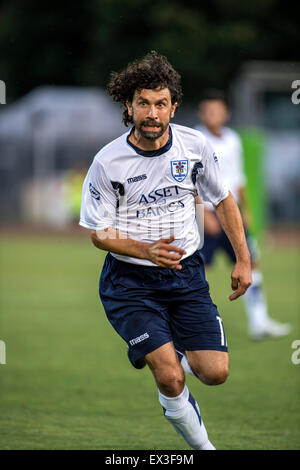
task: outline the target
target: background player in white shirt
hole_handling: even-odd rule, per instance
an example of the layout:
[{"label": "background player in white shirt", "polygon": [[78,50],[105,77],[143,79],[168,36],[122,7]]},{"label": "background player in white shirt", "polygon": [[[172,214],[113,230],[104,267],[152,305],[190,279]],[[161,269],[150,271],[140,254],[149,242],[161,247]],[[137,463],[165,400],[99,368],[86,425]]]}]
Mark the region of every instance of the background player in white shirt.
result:
[{"label": "background player in white shirt", "polygon": [[[257,340],[269,337],[278,337],[287,335],[290,330],[289,324],[282,324],[270,318],[263,288],[263,278],[259,266],[258,254],[255,241],[251,235],[251,217],[247,198],[246,181],[243,165],[243,152],[241,139],[235,131],[225,126],[230,117],[229,108],[224,93],[219,90],[207,90],[200,101],[198,109],[198,117],[202,124],[196,127],[204,134],[217,154],[220,170],[224,179],[240,208],[247,236],[248,247],[251,255],[252,269],[252,284],[243,297],[248,320],[250,338]],[[226,251],[233,263],[235,259],[234,253],[230,244],[220,225],[212,204],[205,203],[205,237],[204,246],[201,251],[204,257],[207,266],[213,263],[215,251],[221,250]]]},{"label": "background player in white shirt", "polygon": [[91,237],[96,248],[108,251],[100,278],[100,296],[109,321],[127,343],[129,359],[135,367],[141,368],[146,362],[154,376],[165,417],[193,449],[206,450],[215,449],[209,440],[197,403],[186,386],[183,367],[192,372],[206,385],[216,385],[224,382],[228,375],[228,357],[226,337],[220,315],[210,297],[208,284],[205,278],[203,261],[198,249],[200,241],[195,214],[195,188],[203,199],[214,204],[222,225],[230,240],[236,255],[236,262],[231,277],[231,301],[244,294],[251,283],[250,255],[247,246],[241,217],[233,197],[223,183],[213,151],[203,135],[196,130],[169,124],[182,98],[180,76],[164,57],[152,51],[141,60],[128,65],[124,71],[113,74],[107,89],[113,99],[124,106],[123,122],[134,126],[129,131],[102,149],[96,156],[88,172],[83,187],[80,224],[92,230]]}]

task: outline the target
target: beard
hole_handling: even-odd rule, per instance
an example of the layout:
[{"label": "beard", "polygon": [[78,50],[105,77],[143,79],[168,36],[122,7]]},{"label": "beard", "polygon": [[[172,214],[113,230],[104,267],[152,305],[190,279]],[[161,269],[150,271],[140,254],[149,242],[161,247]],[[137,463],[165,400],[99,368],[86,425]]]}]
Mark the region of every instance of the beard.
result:
[{"label": "beard", "polygon": [[[148,120],[146,120],[139,123],[140,124],[135,123],[135,126],[142,137],[149,140],[153,141],[157,139],[163,135],[167,128],[169,124],[168,122],[165,126],[159,122]],[[160,129],[154,131],[145,130],[144,127],[153,127],[158,128]]]}]

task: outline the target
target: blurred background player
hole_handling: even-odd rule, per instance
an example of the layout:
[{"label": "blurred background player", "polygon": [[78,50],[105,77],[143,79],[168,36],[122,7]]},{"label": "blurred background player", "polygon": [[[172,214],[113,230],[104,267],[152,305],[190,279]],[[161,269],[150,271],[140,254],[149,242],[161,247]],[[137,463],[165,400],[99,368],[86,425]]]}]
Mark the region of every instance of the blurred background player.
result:
[{"label": "blurred background player", "polygon": [[[243,297],[245,308],[247,313],[249,334],[252,339],[259,340],[268,337],[279,337],[287,335],[290,331],[290,325],[279,323],[269,317],[266,298],[263,289],[263,277],[259,267],[258,256],[256,242],[251,235],[251,218],[246,190],[246,178],[243,167],[243,156],[242,143],[238,134],[232,129],[225,126],[231,116],[225,94],[219,90],[207,90],[203,95],[198,106],[198,115],[201,125],[196,126],[206,137],[211,144],[216,154],[222,174],[241,211],[247,238],[248,247],[251,255],[252,269],[252,284]],[[229,257],[231,261],[235,263],[235,256],[230,243],[219,222],[213,207],[210,203],[205,203],[205,231],[204,245],[201,251],[204,257],[206,267],[212,265],[216,251],[223,250]]]}]

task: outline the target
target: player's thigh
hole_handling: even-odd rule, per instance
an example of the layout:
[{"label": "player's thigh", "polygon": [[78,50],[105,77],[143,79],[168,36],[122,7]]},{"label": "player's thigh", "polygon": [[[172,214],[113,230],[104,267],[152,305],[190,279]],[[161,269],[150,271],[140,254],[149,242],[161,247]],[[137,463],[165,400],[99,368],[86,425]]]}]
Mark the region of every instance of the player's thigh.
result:
[{"label": "player's thigh", "polygon": [[173,342],[171,341],[145,355],[145,359],[154,377],[159,390],[164,394],[168,396],[177,396],[182,392],[184,385],[184,373],[176,352]]},{"label": "player's thigh", "polygon": [[216,385],[224,383],[228,377],[229,373],[229,358],[228,353],[224,351],[214,350],[196,350],[192,351],[185,351],[190,365],[193,371],[202,382],[208,385]]}]

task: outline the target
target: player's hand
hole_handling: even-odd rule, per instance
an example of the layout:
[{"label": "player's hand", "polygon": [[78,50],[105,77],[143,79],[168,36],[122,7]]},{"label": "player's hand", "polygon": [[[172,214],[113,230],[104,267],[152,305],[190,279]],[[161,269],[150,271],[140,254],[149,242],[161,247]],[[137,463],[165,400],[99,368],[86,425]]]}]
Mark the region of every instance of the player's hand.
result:
[{"label": "player's hand", "polygon": [[233,270],[231,274],[231,287],[235,292],[228,297],[231,301],[236,299],[245,293],[252,282],[251,273],[251,265],[249,260],[245,262],[237,262],[235,265]]},{"label": "player's hand", "polygon": [[146,258],[161,267],[180,270],[182,267],[179,262],[182,257],[186,252],[184,249],[179,248],[174,245],[171,245],[175,238],[173,234],[170,238],[160,239],[153,243],[149,243],[147,250]]}]

